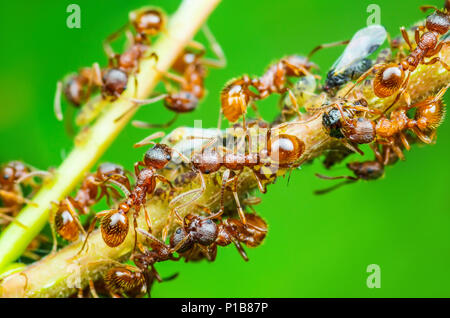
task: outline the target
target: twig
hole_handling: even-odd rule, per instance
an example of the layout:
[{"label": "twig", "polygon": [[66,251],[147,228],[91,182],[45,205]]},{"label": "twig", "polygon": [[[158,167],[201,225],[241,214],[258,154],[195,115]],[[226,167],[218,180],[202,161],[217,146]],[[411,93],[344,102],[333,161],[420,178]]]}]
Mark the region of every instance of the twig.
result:
[{"label": "twig", "polygon": [[136,109],[131,110],[120,121],[115,120],[133,105],[128,99],[134,97],[141,99],[146,98],[151,92],[162,74],[155,70],[164,71],[168,70],[175,59],[193,37],[196,32],[221,0],[184,0],[177,11],[170,20],[167,31],[152,48],[159,58],[155,68],[155,59],[142,60],[139,67],[137,95],[134,91],[134,77],[130,77],[128,88],[123,97],[107,106],[104,112],[91,127],[81,132],[77,137],[74,149],[55,172],[52,180],[45,184],[33,200],[38,206],[29,205],[24,208],[17,217],[17,221],[25,225],[27,229],[18,226],[16,222],[10,224],[2,233],[0,239],[0,270],[18,258],[32,240],[42,229],[48,221],[50,205],[52,201],[58,201],[70,192],[80,181],[106,150],[132,117]]}]

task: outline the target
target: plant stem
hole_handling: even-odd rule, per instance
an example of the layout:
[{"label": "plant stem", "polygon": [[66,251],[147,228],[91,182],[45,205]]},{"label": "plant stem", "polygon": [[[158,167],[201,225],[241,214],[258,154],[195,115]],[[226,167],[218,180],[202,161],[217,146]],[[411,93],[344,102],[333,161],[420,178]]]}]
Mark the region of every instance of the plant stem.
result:
[{"label": "plant stem", "polygon": [[[119,261],[125,258],[131,253],[134,243],[134,233],[130,231],[124,242],[116,248],[109,248],[103,241],[100,231],[96,230],[89,238],[89,249],[81,255],[77,255],[81,246],[81,242],[73,243],[55,254],[47,256],[40,261],[29,266],[23,272],[7,277],[0,286],[0,297],[65,297],[74,293],[77,287],[86,287],[89,279],[94,280],[101,276],[115,261]],[[305,151],[299,159],[299,163],[310,161],[318,157],[328,150],[336,149],[343,146],[338,140],[329,137],[323,129],[321,116],[306,123],[291,125],[283,124],[272,129],[274,136],[278,132],[284,132],[297,136],[305,143]],[[408,91],[413,103],[420,101],[436,92],[450,82],[450,72],[446,71],[442,66],[437,63],[432,65],[418,67],[411,79]],[[153,234],[158,235],[169,220],[169,210],[168,205],[170,197],[153,195],[148,201],[146,206],[151,218]],[[219,206],[220,194],[220,184],[214,174],[206,177],[206,189],[204,194],[195,202],[214,210]],[[199,130],[188,128],[178,128],[165,138],[164,143],[177,148],[191,136],[199,134]],[[380,99],[375,96],[369,86],[363,86],[356,91],[369,101],[369,107],[382,109],[391,104],[392,98]],[[249,194],[257,186],[251,171],[244,170],[239,179],[238,191],[241,198]],[[187,182],[177,193],[182,193],[191,189],[199,187],[198,178],[196,182]],[[445,46],[439,55],[446,63],[450,63],[450,46]],[[186,170],[175,170],[180,166],[175,165],[173,170],[166,172],[172,180]],[[189,205],[180,212],[181,217],[191,212],[195,212],[196,205]],[[229,204],[233,202],[233,197],[228,190],[224,200]],[[138,220],[138,225],[145,228],[145,223],[142,212]],[[211,131],[203,130],[205,136],[211,135]],[[404,101],[400,100],[398,106],[404,105]],[[144,243],[143,239],[140,235],[138,239]],[[171,230],[176,226],[172,223]]]},{"label": "plant stem", "polygon": [[[34,205],[27,205],[17,217],[17,221],[26,226],[26,230],[13,222],[3,231],[0,237],[0,270],[18,258],[32,240],[42,229],[48,221],[51,203],[58,201],[71,192],[102,155],[129,121],[137,109],[132,109],[120,121],[115,120],[133,105],[127,99],[119,98],[118,100],[105,106],[105,111],[89,129],[83,129],[76,139],[75,147],[56,171],[51,181],[45,184],[33,200]],[[132,75],[129,80],[128,88],[122,96],[126,98],[135,97],[141,99],[146,98],[151,92],[162,74],[155,69],[163,72],[169,69],[171,65],[221,0],[184,0],[169,22],[168,29],[151,49],[159,56],[155,67],[154,59],[142,60],[139,67],[140,71],[137,76],[138,88],[136,95],[134,85],[135,81]]]}]

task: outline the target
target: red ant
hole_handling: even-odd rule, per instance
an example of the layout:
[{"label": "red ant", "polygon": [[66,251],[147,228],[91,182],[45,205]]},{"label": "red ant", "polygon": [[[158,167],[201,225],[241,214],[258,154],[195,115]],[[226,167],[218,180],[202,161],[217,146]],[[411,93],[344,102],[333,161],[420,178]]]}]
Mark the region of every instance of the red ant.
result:
[{"label": "red ant", "polygon": [[[156,180],[167,183],[172,190],[173,184],[166,178],[155,171],[162,169],[171,161],[172,157],[173,149],[164,144],[157,144],[150,142],[156,144],[145,153],[143,161],[139,161],[135,165],[136,184],[128,196],[126,200],[119,204],[118,208],[97,213],[89,228],[86,239],[80,252],[84,249],[89,235],[93,230],[96,224],[96,220],[101,218],[101,231],[104,242],[111,247],[115,247],[121,244],[125,239],[128,233],[129,225],[128,214],[133,207],[133,224],[135,232],[137,227],[137,218],[142,206],[145,212],[145,219],[148,227],[151,228],[151,222],[145,205],[146,201],[146,196],[153,193],[156,187]],[[145,139],[145,144],[149,138],[156,138],[161,133],[157,133]],[[136,147],[144,145],[143,143],[137,143]],[[135,248],[137,241],[137,236],[135,236]],[[141,171],[140,166],[144,167]]]},{"label": "red ant", "polygon": [[[411,104],[409,95],[406,91],[409,81],[411,73],[414,72],[419,64],[429,65],[439,62],[449,72],[450,66],[448,65],[437,56],[425,62],[425,58],[430,58],[439,53],[443,46],[449,43],[443,41],[439,42],[439,37],[447,33],[450,27],[450,19],[447,12],[436,10],[433,14],[427,17],[425,26],[418,27],[415,32],[415,41],[417,46],[414,50],[408,35],[404,27],[401,28],[402,35],[409,48],[411,53],[405,58],[400,61],[400,63],[376,64],[363,74],[350,88],[343,97],[345,98],[352,91],[354,87],[360,83],[375,71],[376,71],[375,77],[372,84],[375,95],[381,98],[385,98],[393,95],[394,93],[399,92],[391,105],[384,109],[386,113],[404,94],[407,105]],[[430,6],[421,7],[422,10],[427,10]],[[405,72],[407,74],[405,80]]]},{"label": "red ant", "polygon": [[[175,117],[167,123],[162,125],[157,125],[139,121],[134,121],[132,125],[142,128],[150,128],[157,127],[161,128],[170,126],[177,118],[179,114],[183,113],[190,112],[197,108],[199,101],[205,96],[205,91],[204,80],[207,74],[207,67],[212,67],[221,68],[225,66],[226,60],[223,51],[211,32],[208,27],[204,26],[203,31],[209,43],[209,45],[216,56],[217,60],[205,58],[206,50],[202,44],[193,41],[189,44],[189,48],[185,49],[182,54],[178,57],[172,67],[174,71],[180,75],[169,73],[164,73],[165,77],[163,79],[168,94],[163,94],[158,97],[147,100],[133,100],[138,104],[147,104],[155,102],[164,97],[164,106],[175,113]],[[179,90],[173,88],[167,80],[171,80],[180,84]]]},{"label": "red ant", "polygon": [[[256,107],[252,101],[263,99],[274,93],[283,94],[288,92],[290,97],[295,100],[295,97],[288,87],[289,82],[288,77],[300,77],[310,74],[310,70],[317,67],[314,63],[310,62],[307,58],[295,55],[288,56],[273,64],[267,70],[260,78],[250,79],[247,75],[234,79],[227,83],[221,93],[221,108],[219,120],[219,127],[222,113],[230,122],[235,122],[243,115],[244,125],[245,128],[245,116],[249,103],[256,111]],[[253,92],[250,88],[253,87],[258,93]]]},{"label": "red ant", "polygon": [[146,293],[150,298],[150,291],[155,279],[159,282],[172,280],[178,276],[178,273],[167,278],[161,279],[156,271],[152,269],[148,270],[145,266],[145,262],[140,263],[136,260],[140,257],[135,256],[134,260],[140,266],[136,267],[128,265],[122,265],[111,268],[106,274],[104,278],[106,288],[114,298],[118,298],[122,295],[125,295],[129,297],[142,297]]},{"label": "red ant", "polygon": [[31,187],[32,191],[31,195],[41,186],[32,178],[38,176],[44,179],[51,175],[50,172],[37,170],[26,164],[20,161],[12,161],[0,167],[0,197],[2,205],[0,208],[0,214],[1,218],[9,222],[14,222],[23,227],[24,226],[9,215],[7,214],[14,214],[20,210],[24,203],[34,205],[31,201],[24,197],[24,194],[20,185]]},{"label": "red ant", "polygon": [[98,64],[99,63],[94,63],[92,67],[83,68],[76,74],[72,74],[65,78],[62,82],[60,80],[57,84],[57,88],[54,101],[54,111],[56,116],[59,121],[63,121],[63,116],[61,104],[61,94],[63,93],[66,99],[73,107],[78,108],[83,104],[87,102],[95,89],[101,87],[103,83],[102,80],[102,73]]},{"label": "red ant", "polygon": [[202,180],[201,188],[188,191],[177,196],[170,202],[169,206],[172,207],[180,200],[195,193],[196,195],[186,202],[174,208],[174,213],[180,220],[181,218],[177,211],[188,205],[196,200],[202,195],[205,190],[205,183],[202,174],[209,174],[217,172],[223,167],[226,169],[222,174],[221,200],[219,216],[224,210],[224,194],[226,186],[231,182],[234,182],[232,192],[235,199],[239,215],[242,222],[246,223],[245,215],[241,207],[237,191],[238,180],[245,167],[250,168],[254,175],[258,185],[259,190],[264,194],[266,190],[258,176],[257,172],[260,165],[275,166],[278,168],[292,168],[303,153],[305,149],[305,144],[294,135],[282,134],[276,136],[272,139],[271,130],[268,129],[266,139],[267,149],[263,149],[259,152],[236,153],[222,147],[226,154],[219,153],[215,148],[210,151],[202,151],[217,141],[216,137],[203,146],[200,153],[194,153],[191,160],[194,170],[198,172]]},{"label": "red ant", "polygon": [[239,220],[229,218],[222,220],[217,225],[210,219],[217,217],[221,213],[217,213],[207,217],[202,217],[197,215],[191,214],[186,215],[183,221],[183,226],[176,229],[170,239],[170,246],[177,246],[182,242],[184,242],[178,252],[185,256],[187,261],[191,258],[197,247],[210,261],[214,261],[217,253],[217,245],[224,246],[234,243],[238,251],[245,261],[249,260],[240,243],[243,243],[250,247],[255,247],[261,244],[266,235],[267,229],[267,224],[262,218],[255,214],[244,214],[248,223],[244,223]]},{"label": "red ant", "polygon": [[[58,203],[57,209],[54,215],[51,219],[55,230],[61,237],[71,242],[76,241],[81,233],[86,235],[83,226],[81,225],[77,211],[85,216],[90,213],[90,207],[97,203],[105,196],[109,204],[110,196],[116,200],[122,196],[107,182],[118,186],[127,196],[131,190],[130,183],[125,171],[121,166],[110,163],[103,163],[98,168],[96,172],[88,175],[83,181],[81,186],[74,198],[68,197]],[[57,242],[54,237],[54,243],[53,250],[56,251],[56,246]]]}]

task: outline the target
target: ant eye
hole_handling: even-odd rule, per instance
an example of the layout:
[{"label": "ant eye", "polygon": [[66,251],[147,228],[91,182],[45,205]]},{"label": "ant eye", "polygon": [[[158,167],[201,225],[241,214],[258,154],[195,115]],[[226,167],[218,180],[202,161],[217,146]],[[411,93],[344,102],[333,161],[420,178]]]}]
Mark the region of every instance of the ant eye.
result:
[{"label": "ant eye", "polygon": [[180,234],[181,233],[181,229],[179,227],[176,231],[176,234]]}]

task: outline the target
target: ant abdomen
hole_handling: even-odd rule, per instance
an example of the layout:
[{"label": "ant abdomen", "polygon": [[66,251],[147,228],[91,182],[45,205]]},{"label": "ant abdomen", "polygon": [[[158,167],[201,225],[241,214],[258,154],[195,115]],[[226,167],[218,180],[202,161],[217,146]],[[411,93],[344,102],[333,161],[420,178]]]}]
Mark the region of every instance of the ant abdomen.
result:
[{"label": "ant abdomen", "polygon": [[125,239],[128,233],[129,225],[129,221],[127,215],[121,210],[113,210],[103,217],[101,221],[101,231],[103,239],[106,244],[111,247],[115,247],[120,245]]},{"label": "ant abdomen", "polygon": [[166,97],[164,101],[164,105],[170,110],[174,111],[178,113],[183,113],[190,112],[196,109],[198,104],[199,100],[195,95],[188,91],[182,91],[177,93],[172,94]]},{"label": "ant abdomen", "polygon": [[448,32],[448,31],[450,27],[450,22],[449,15],[439,11],[435,11],[434,13],[427,17],[426,22],[426,28],[431,31],[437,32],[442,35],[443,35]]},{"label": "ant abdomen", "polygon": [[384,172],[384,165],[377,161],[366,161],[364,162],[352,162],[347,164],[347,167],[354,172],[358,179],[369,180],[374,180],[378,179],[383,176]]},{"label": "ant abdomen", "polygon": [[133,25],[136,31],[143,34],[151,36],[161,32],[165,25],[165,17],[164,13],[159,10],[155,9],[147,9],[145,10],[139,10],[131,13],[131,20],[133,21]]},{"label": "ant abdomen", "polygon": [[55,216],[54,223],[56,232],[64,239],[68,241],[73,242],[77,240],[79,236],[79,228],[77,223],[72,214],[67,210],[62,207],[58,209],[58,210]]},{"label": "ant abdomen", "polygon": [[114,294],[125,294],[130,297],[137,296],[144,294],[147,290],[146,281],[145,277],[142,272],[137,270],[133,271],[126,267],[112,267],[107,273],[104,278],[105,284],[108,291]]},{"label": "ant abdomen", "polygon": [[386,65],[377,72],[373,82],[373,86],[375,95],[381,98],[385,98],[392,95],[399,90],[403,82],[404,76],[404,72],[402,68],[398,65],[394,63],[391,63]]},{"label": "ant abdomen", "polygon": [[288,165],[293,163],[301,157],[305,150],[305,144],[300,139],[293,135],[285,134],[280,134],[271,140],[270,149],[270,157],[273,162],[282,165]]},{"label": "ant abdomen", "polygon": [[[415,118],[417,126],[420,130],[425,131],[434,130],[438,128],[444,119],[445,115],[445,108],[441,99],[435,102],[428,105],[417,108],[415,115]],[[434,97],[428,97],[424,102],[428,100],[432,100]]]}]

